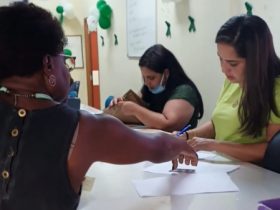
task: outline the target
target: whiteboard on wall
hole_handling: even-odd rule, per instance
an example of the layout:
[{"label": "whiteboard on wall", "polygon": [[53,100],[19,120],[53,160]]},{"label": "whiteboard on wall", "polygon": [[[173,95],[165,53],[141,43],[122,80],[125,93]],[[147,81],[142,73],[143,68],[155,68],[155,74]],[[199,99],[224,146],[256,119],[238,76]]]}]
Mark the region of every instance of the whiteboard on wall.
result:
[{"label": "whiteboard on wall", "polygon": [[127,24],[127,51],[128,57],[140,57],[144,52],[148,48],[156,43],[156,0],[127,0],[126,14]]}]

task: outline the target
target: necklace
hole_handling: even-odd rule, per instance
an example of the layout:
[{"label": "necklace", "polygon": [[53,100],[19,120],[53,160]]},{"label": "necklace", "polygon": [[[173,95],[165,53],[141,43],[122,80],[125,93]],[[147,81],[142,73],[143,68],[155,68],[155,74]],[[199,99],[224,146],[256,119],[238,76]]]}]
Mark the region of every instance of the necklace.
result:
[{"label": "necklace", "polygon": [[52,97],[46,94],[42,93],[25,94],[15,93],[12,92],[7,88],[3,86],[0,86],[0,92],[2,92],[6,94],[13,95],[14,97],[14,106],[18,105],[17,104],[17,98],[20,97],[31,98],[38,99],[49,100],[54,101]]}]

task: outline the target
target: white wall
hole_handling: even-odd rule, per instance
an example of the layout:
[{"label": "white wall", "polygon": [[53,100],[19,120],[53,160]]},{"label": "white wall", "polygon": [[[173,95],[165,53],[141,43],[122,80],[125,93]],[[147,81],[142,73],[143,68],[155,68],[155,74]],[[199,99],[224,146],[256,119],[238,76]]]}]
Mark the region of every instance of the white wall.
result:
[{"label": "white wall", "polygon": [[[164,45],[172,51],[181,63],[187,73],[197,85],[203,97],[205,108],[205,115],[202,122],[210,118],[213,109],[223,81],[223,76],[221,72],[216,53],[216,46],[214,42],[216,33],[219,28],[229,17],[247,12],[244,5],[245,0],[182,0],[178,3],[164,3],[160,0],[157,0],[157,38],[158,42]],[[108,30],[104,30],[98,27],[98,33],[104,37],[105,42],[105,46],[101,47],[101,40],[99,39],[100,78],[101,96],[102,107],[108,95],[120,96],[130,88],[138,91],[142,83],[140,72],[137,59],[130,59],[127,57],[126,36],[126,0],[105,0],[113,8],[112,23],[112,27]],[[270,27],[274,37],[275,47],[280,56],[280,29],[279,22],[280,16],[279,12],[280,4],[280,0],[248,0],[253,6],[253,13],[262,17],[266,20]],[[83,34],[83,19],[88,16],[90,7],[95,7],[97,0],[67,0],[74,5],[75,9],[76,18],[72,20],[65,20],[63,26],[67,35],[72,35]],[[86,80],[85,70],[77,69],[72,74],[73,78],[81,81],[80,97],[83,103],[87,103]],[[56,15],[55,9],[60,1],[56,0],[31,0],[32,2],[50,10]],[[197,30],[195,33],[189,33],[188,30],[189,23],[187,18],[189,14],[194,17]],[[171,23],[172,38],[165,37],[166,29],[165,20]],[[118,36],[119,45],[114,46],[114,33]]]},{"label": "white wall", "polygon": [[[193,80],[197,85],[203,97],[205,108],[205,115],[201,122],[210,119],[212,111],[215,105],[224,78],[221,72],[216,52],[216,46],[214,42],[215,36],[220,26],[231,16],[246,13],[245,0],[183,0],[178,3],[164,3],[160,0],[157,0],[157,40],[171,50],[179,60],[186,72]],[[126,41],[126,18],[125,16],[126,0],[107,0],[107,3],[111,5],[114,11],[112,28],[109,31],[99,30],[99,34],[103,36],[107,42],[104,47],[99,46],[101,94],[102,102],[109,95],[122,95],[128,88],[132,88],[137,91],[142,85],[140,71],[138,67],[138,60],[127,58]],[[262,16],[268,23],[273,33],[278,53],[280,49],[279,41],[280,33],[279,22],[280,16],[278,10],[280,7],[280,2],[276,0],[251,0],[250,2],[253,6],[253,13]],[[197,30],[195,33],[189,33],[188,30],[189,23],[187,19],[188,15],[194,16]],[[166,29],[165,20],[171,23],[172,38],[165,37]],[[119,44],[117,47],[113,45],[113,35],[115,32],[119,37]]]}]

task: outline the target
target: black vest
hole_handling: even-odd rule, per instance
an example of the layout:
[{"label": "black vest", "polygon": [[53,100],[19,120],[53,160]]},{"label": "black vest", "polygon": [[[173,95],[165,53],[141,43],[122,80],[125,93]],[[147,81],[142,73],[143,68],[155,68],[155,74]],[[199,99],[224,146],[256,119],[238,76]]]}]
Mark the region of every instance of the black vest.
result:
[{"label": "black vest", "polygon": [[16,109],[6,104],[0,103],[0,210],[73,210],[77,208],[79,201],[79,196],[74,191],[69,180],[67,168],[67,160],[69,148],[79,119],[79,111],[74,110],[63,104],[57,105],[53,107],[45,109],[29,111],[22,109]]}]

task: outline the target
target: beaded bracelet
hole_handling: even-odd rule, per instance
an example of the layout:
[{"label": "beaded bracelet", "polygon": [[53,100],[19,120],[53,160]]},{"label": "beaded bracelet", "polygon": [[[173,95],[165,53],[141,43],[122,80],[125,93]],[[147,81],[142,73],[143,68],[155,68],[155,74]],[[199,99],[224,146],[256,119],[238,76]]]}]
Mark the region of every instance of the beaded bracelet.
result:
[{"label": "beaded bracelet", "polygon": [[185,132],[186,138],[187,141],[189,139],[189,135],[187,131]]}]

